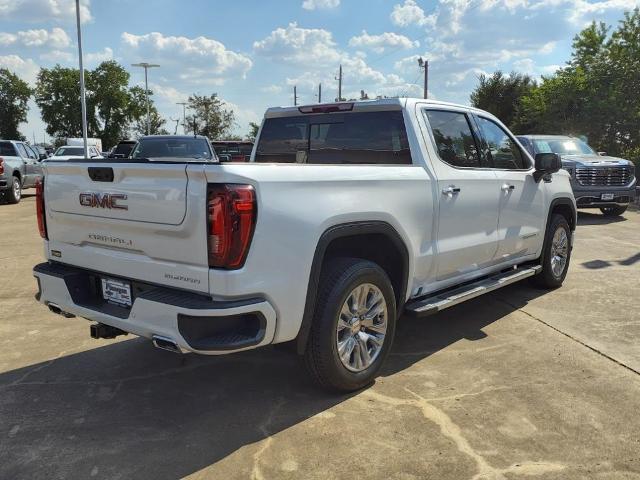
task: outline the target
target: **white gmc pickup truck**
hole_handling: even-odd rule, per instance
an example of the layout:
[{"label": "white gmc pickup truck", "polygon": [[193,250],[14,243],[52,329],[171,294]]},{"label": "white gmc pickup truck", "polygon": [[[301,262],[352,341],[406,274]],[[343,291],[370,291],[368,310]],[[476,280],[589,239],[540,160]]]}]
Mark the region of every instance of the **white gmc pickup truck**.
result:
[{"label": "white gmc pickup truck", "polygon": [[157,347],[179,352],[222,354],[294,340],[313,377],[324,387],[346,391],[370,384],[390,350],[397,320],[402,313],[425,316],[527,277],[544,288],[560,287],[568,270],[576,221],[576,207],[567,173],[561,170],[558,155],[543,152],[533,159],[498,119],[483,111],[445,103],[414,99],[386,99],[382,100],[268,109],[249,163],[219,163],[214,159],[187,159],[164,157],[98,160],[46,161],[44,182],[37,191],[38,219],[47,261],[33,268],[39,286],[38,300],[58,314],[92,319],[91,336],[108,339],[128,332],[151,339]]}]

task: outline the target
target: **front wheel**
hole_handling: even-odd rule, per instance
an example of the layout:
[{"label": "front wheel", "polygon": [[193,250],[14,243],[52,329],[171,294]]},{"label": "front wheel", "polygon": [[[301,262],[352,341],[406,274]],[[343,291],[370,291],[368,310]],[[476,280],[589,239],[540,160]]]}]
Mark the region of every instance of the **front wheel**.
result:
[{"label": "front wheel", "polygon": [[606,216],[612,217],[613,216],[619,216],[623,214],[627,209],[628,207],[627,205],[621,206],[617,206],[604,207],[600,208],[601,212]]},{"label": "front wheel", "polygon": [[337,258],[332,260],[323,268],[309,341],[305,353],[305,363],[313,379],[324,388],[342,391],[358,390],[372,382],[389,352],[394,337],[396,320],[396,303],[393,288],[385,271],[372,261],[350,258]]},{"label": "front wheel", "polygon": [[560,287],[565,279],[569,266],[572,248],[571,240],[572,238],[570,227],[565,217],[559,214],[553,214],[552,218],[545,235],[545,241],[540,261],[541,261],[542,271],[531,279],[535,286],[542,288],[551,289]]}]

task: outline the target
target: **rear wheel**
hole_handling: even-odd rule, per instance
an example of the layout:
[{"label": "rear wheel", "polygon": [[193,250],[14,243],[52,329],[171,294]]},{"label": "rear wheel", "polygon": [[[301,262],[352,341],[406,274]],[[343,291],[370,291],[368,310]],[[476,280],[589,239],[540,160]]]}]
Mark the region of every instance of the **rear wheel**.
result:
[{"label": "rear wheel", "polygon": [[553,214],[545,236],[545,242],[540,260],[541,260],[542,271],[531,279],[537,287],[550,289],[560,287],[565,279],[569,266],[572,248],[571,241],[572,236],[569,225],[565,217],[559,214]]},{"label": "rear wheel", "polygon": [[305,363],[312,377],[322,386],[333,390],[350,391],[360,389],[373,381],[390,350],[395,331],[396,315],[396,304],[392,285],[385,271],[375,263],[366,260],[349,258],[332,259],[323,270],[319,287],[319,293],[310,336],[305,355]]},{"label": "rear wheel", "polygon": [[629,206],[626,205],[622,206],[616,206],[604,207],[600,208],[601,212],[606,216],[618,216],[622,215],[627,209],[628,207]]},{"label": "rear wheel", "polygon": [[10,189],[7,194],[8,203],[15,204],[19,203],[21,196],[21,192],[22,186],[20,178],[16,176],[12,176],[12,185]]}]

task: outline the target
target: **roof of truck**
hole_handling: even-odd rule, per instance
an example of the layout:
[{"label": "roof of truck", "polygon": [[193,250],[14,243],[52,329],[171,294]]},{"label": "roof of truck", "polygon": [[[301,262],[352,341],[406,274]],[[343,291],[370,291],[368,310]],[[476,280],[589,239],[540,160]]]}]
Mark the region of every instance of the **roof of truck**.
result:
[{"label": "roof of truck", "polygon": [[[353,109],[343,111],[368,111],[391,110],[400,110],[404,108],[408,108],[417,103],[435,106],[459,108],[486,114],[488,113],[470,106],[427,99],[398,97],[400,98],[387,98],[368,100],[354,100],[339,102],[330,102],[319,104],[313,104],[294,106],[290,106],[270,107],[265,113],[265,118],[280,117],[300,114],[302,109],[306,108],[309,109],[353,104]],[[309,114],[315,112],[305,112]]]}]

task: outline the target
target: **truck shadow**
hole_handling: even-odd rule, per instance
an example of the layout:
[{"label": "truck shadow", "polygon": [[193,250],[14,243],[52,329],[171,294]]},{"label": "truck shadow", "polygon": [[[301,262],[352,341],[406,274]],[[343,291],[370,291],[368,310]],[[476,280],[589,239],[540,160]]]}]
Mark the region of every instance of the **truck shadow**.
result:
[{"label": "truck shadow", "polygon": [[[165,479],[181,477],[201,470],[252,444],[300,423],[346,400],[351,396],[326,393],[310,383],[295,354],[282,349],[270,348],[221,357],[181,356],[154,349],[146,339],[131,339],[0,374],[0,436],[0,478],[112,478]],[[393,350],[381,374],[387,377],[397,373],[462,339],[474,340],[484,338],[483,328],[507,315],[542,293],[522,286],[511,286],[425,319],[401,318]]]},{"label": "truck shadow", "polygon": [[623,216],[630,214],[627,212],[621,216],[605,216],[597,210],[595,210],[599,213],[594,213],[582,211],[578,211],[578,226],[599,225],[604,225],[623,222],[628,220]]}]

